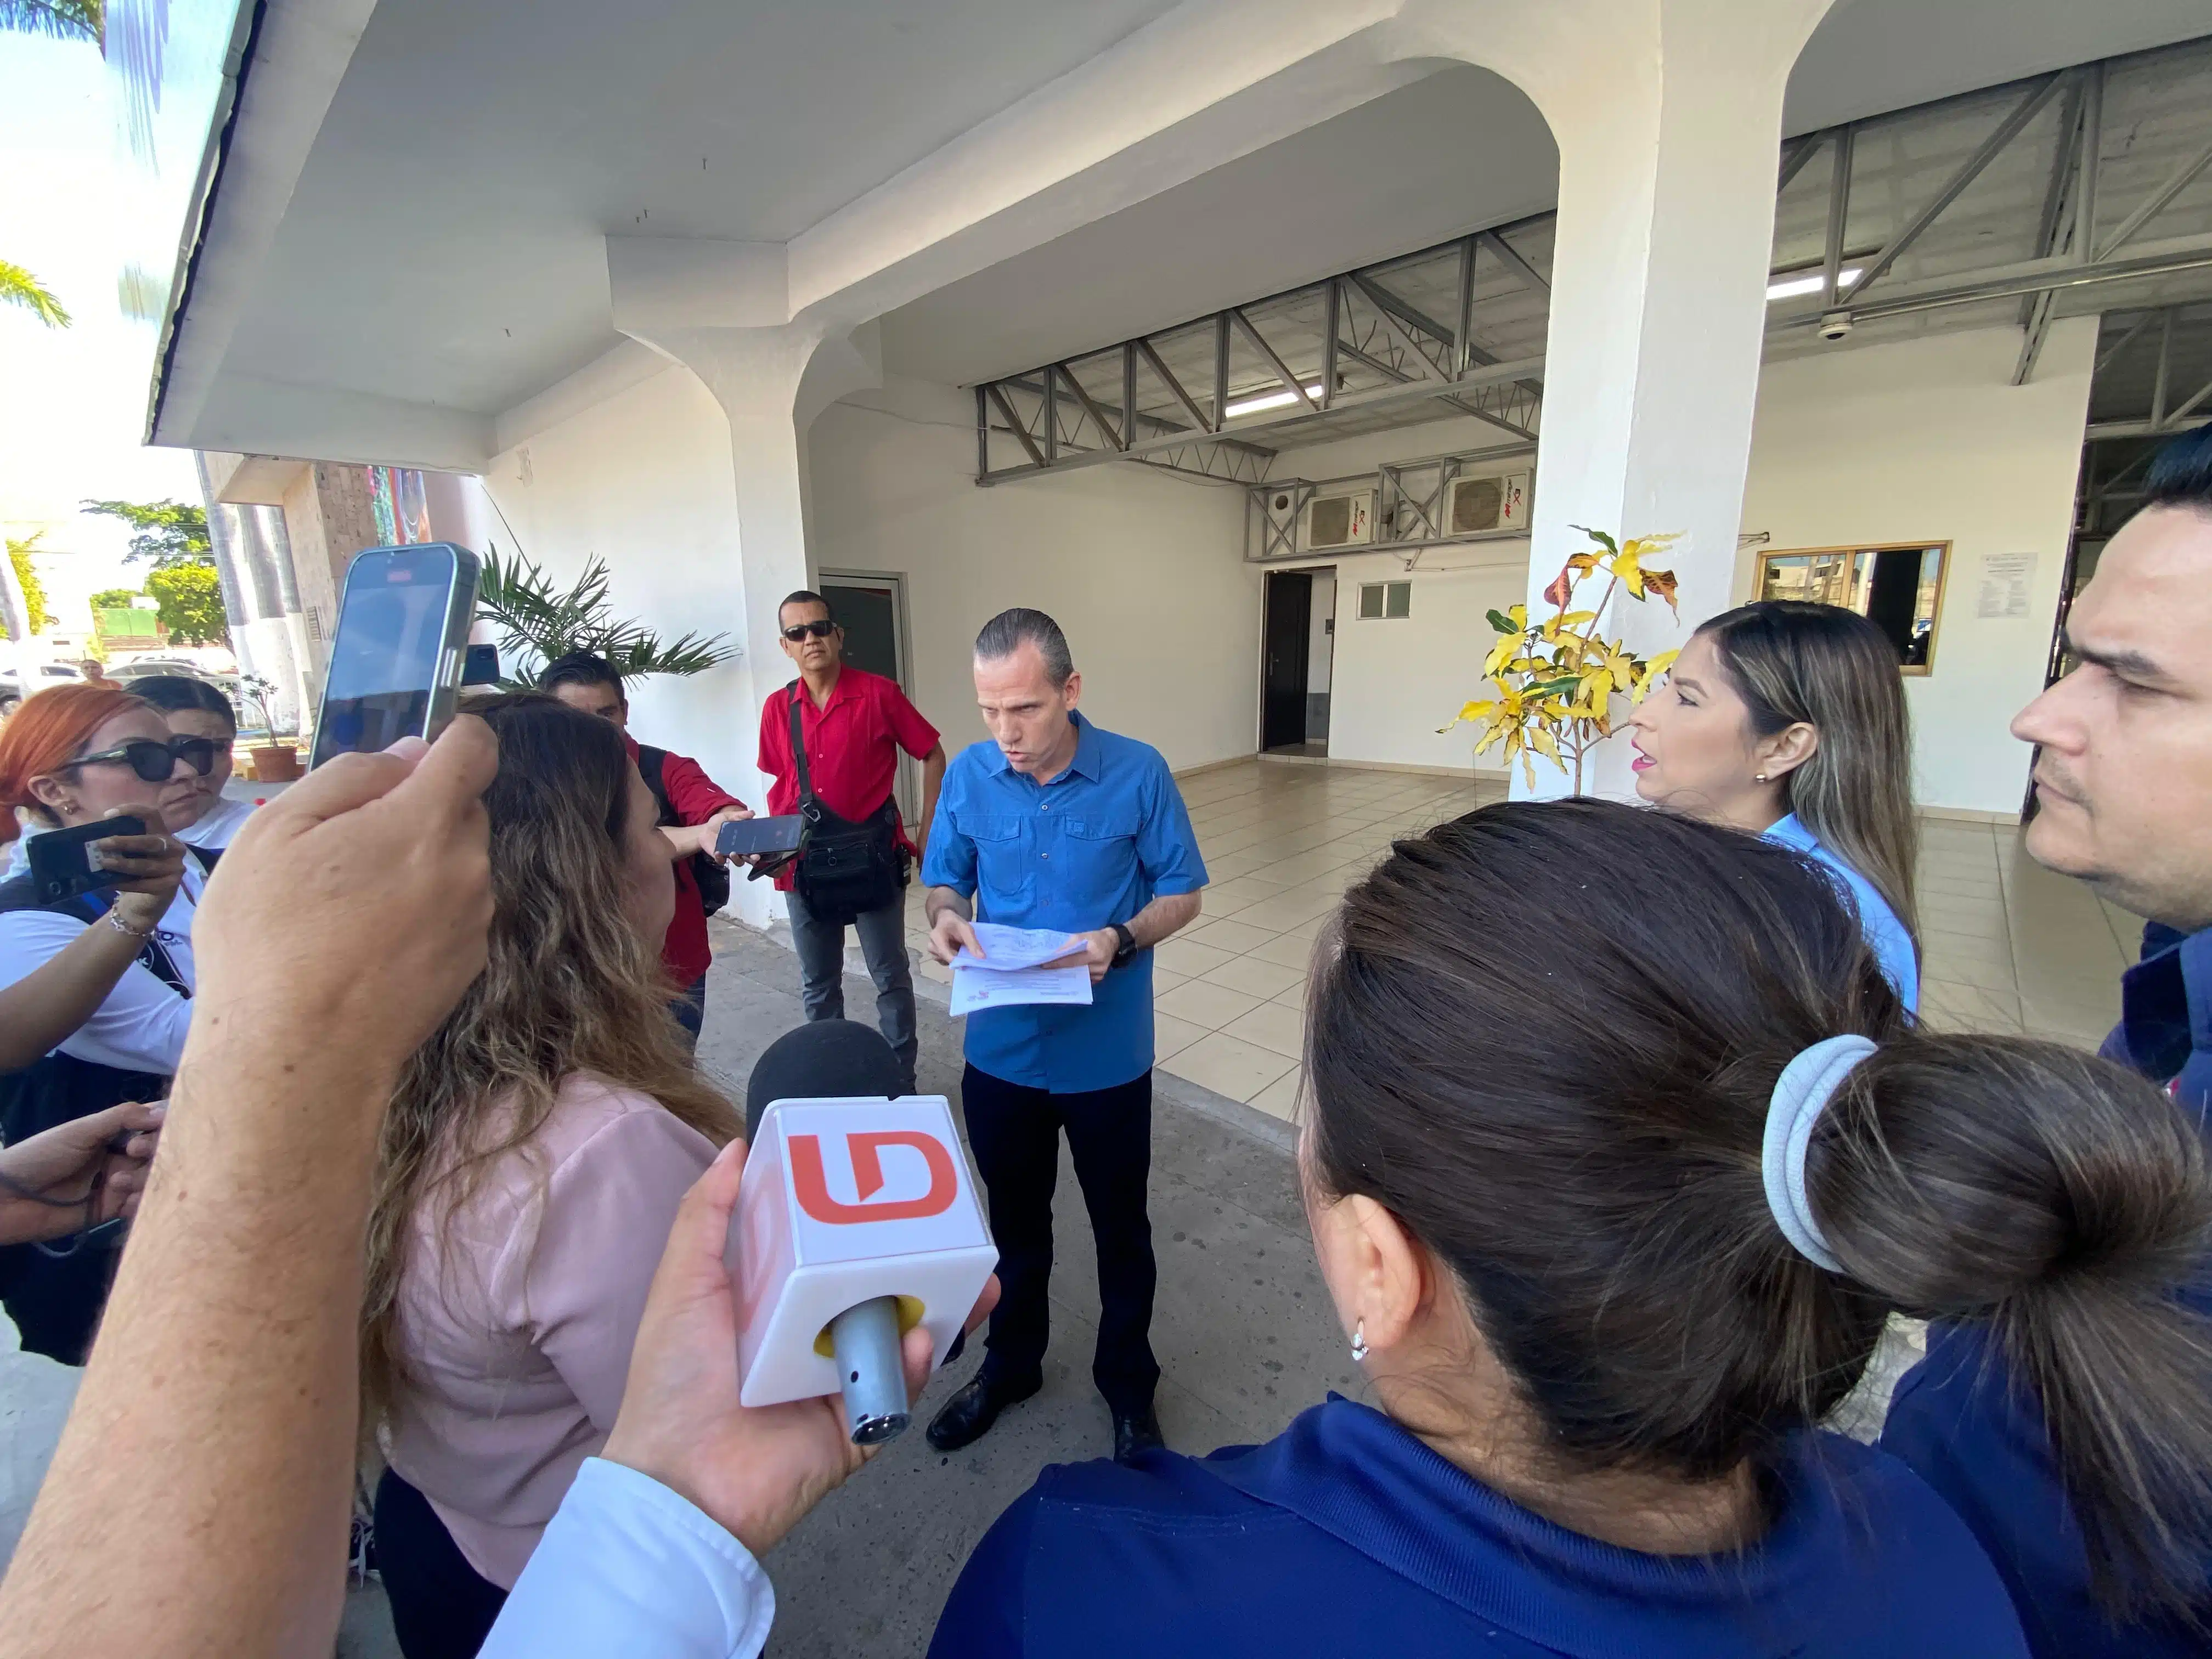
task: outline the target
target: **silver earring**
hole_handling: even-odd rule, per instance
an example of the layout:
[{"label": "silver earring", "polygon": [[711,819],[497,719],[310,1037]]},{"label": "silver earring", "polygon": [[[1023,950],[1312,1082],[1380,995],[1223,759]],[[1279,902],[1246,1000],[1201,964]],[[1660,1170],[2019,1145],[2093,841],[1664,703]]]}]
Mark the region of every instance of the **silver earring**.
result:
[{"label": "silver earring", "polygon": [[1351,1355],[1356,1364],[1364,1363],[1369,1354],[1369,1348],[1364,1339],[1364,1320],[1357,1322],[1351,1346]]},{"label": "silver earring", "polygon": [[1755,775],[1755,781],[1762,783],[1768,781],[1768,775],[1763,773]]}]

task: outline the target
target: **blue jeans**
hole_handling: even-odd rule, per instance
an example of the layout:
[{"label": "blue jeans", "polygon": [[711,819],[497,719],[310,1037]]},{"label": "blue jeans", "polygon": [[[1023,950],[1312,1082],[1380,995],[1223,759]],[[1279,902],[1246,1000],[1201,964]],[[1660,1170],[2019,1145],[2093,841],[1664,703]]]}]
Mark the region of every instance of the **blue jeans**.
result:
[{"label": "blue jeans", "polygon": [[[904,933],[904,892],[890,904],[859,916],[854,925],[876,992],[876,1014],[879,1030],[893,1049],[902,1071],[905,1092],[913,1091],[918,1047],[915,996]],[[809,1022],[844,1018],[844,927],[817,919],[796,890],[785,894],[793,941],[802,970],[802,1003]]]},{"label": "blue jeans", "polygon": [[703,1024],[707,976],[703,974],[669,1003],[669,1012],[685,1035],[688,1047],[696,1048]]}]

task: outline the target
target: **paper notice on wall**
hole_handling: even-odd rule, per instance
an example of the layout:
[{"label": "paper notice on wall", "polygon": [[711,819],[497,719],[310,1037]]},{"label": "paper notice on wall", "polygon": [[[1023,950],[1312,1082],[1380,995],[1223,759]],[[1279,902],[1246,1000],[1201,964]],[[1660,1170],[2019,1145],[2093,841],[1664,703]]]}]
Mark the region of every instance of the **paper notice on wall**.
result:
[{"label": "paper notice on wall", "polygon": [[2032,553],[1984,555],[1976,613],[1979,618],[2021,618],[2030,616],[2030,591],[2033,583],[2037,556]]}]

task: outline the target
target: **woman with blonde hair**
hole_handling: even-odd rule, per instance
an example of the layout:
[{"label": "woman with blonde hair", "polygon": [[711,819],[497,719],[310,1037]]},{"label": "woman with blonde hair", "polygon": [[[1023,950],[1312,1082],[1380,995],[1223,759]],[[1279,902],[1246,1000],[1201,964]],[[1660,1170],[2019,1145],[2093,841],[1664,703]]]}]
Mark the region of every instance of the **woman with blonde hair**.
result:
[{"label": "woman with blonde hair", "polygon": [[1841,606],[1770,599],[1740,606],[1702,623],[1681,653],[1665,684],[1645,700],[1632,719],[1638,793],[1645,799],[1704,820],[1765,836],[1824,866],[1847,892],[1872,951],[1909,1012],[1917,1011],[1919,977],[1915,881],[1918,838],[1911,798],[1910,722],[1895,647],[1869,620]]},{"label": "woman with blonde hair", "polygon": [[364,1425],[380,1439],[389,1466],[376,1493],[377,1551],[402,1651],[410,1659],[475,1653],[574,1474],[612,1426],[647,1288],[681,1198],[739,1126],[736,1113],[689,1062],[669,1012],[657,955],[674,902],[673,877],[653,801],[614,726],[539,695],[512,695],[471,703],[500,739],[500,772],[487,793],[495,910],[487,969],[404,1071],[387,1115],[370,1235],[362,1346]]}]

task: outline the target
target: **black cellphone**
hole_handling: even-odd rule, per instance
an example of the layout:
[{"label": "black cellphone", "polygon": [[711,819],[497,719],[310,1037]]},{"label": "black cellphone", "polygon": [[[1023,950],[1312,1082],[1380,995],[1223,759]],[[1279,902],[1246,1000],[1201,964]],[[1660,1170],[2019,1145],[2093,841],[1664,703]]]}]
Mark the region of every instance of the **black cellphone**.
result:
[{"label": "black cellphone", "polygon": [[310,765],[318,767],[341,752],[380,752],[406,735],[434,739],[453,715],[468,653],[467,635],[474,617],[481,563],[474,553],[453,544],[430,543],[367,550],[348,567]]},{"label": "black cellphone", "polygon": [[472,643],[467,646],[461,682],[464,686],[496,684],[501,675],[497,646],[488,643]]},{"label": "black cellphone", "polygon": [[718,835],[715,851],[724,857],[790,852],[798,848],[805,821],[798,815],[757,817],[723,823]]},{"label": "black cellphone", "polygon": [[26,852],[39,903],[50,904],[100,889],[115,886],[128,878],[120,872],[103,868],[94,843],[112,837],[145,835],[145,821],[134,816],[118,816],[43,832],[28,838]]}]

